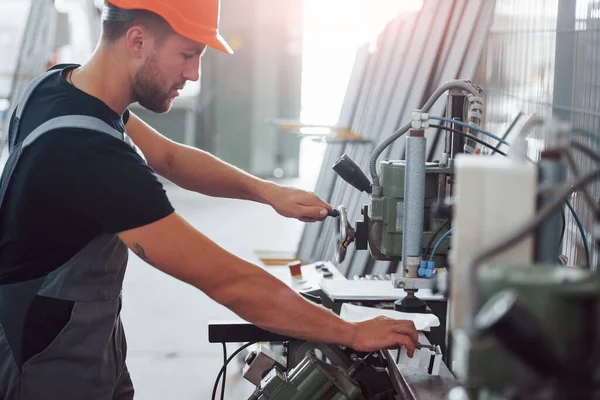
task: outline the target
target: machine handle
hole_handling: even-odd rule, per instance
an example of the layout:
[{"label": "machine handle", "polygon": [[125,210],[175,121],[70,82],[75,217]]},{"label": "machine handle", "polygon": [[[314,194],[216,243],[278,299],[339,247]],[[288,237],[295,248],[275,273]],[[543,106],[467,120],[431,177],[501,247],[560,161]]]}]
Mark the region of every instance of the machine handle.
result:
[{"label": "machine handle", "polygon": [[345,206],[339,206],[337,209],[339,215],[336,219],[335,228],[335,251],[336,261],[341,264],[345,258],[347,248],[355,239],[355,231],[348,222],[347,212]]},{"label": "machine handle", "polygon": [[335,163],[332,168],[340,177],[360,191],[366,192],[370,194],[372,190],[371,183],[364,173],[360,168],[347,154],[343,154]]}]

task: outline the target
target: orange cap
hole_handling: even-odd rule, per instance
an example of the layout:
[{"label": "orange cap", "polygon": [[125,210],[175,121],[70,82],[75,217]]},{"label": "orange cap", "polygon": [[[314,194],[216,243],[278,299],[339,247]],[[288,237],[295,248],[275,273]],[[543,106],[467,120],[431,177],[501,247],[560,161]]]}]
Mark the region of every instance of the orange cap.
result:
[{"label": "orange cap", "polygon": [[218,29],[220,10],[220,0],[108,0],[109,3],[122,9],[128,10],[139,9],[151,11],[159,15],[167,21],[175,32],[185,37],[208,46],[229,54],[233,54],[233,50],[219,33]]}]

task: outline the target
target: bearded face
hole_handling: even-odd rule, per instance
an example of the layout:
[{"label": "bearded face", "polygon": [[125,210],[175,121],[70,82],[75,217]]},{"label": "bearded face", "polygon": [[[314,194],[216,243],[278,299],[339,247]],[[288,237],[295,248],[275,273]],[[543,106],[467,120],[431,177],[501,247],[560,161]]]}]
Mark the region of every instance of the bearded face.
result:
[{"label": "bearded face", "polygon": [[200,59],[206,48],[206,45],[192,41],[178,34],[170,34],[159,40],[155,38],[148,40],[144,50],[146,54],[143,62],[134,74],[132,82],[132,100],[139,103],[143,107],[155,113],[164,113],[170,110],[173,100],[177,97],[187,81],[198,81],[200,76]]},{"label": "bearded face", "polygon": [[171,107],[173,99],[178,95],[177,90],[182,88],[183,85],[169,85],[165,76],[161,72],[158,66],[156,56],[152,55],[146,60],[144,64],[137,72],[134,77],[133,86],[133,91],[134,99],[143,107],[155,113],[165,113],[169,111]]}]

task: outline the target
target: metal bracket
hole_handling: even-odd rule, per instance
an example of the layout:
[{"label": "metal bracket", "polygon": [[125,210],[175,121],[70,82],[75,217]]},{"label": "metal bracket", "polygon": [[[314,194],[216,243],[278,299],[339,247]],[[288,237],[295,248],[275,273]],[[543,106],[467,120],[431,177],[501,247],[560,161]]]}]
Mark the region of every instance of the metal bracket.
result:
[{"label": "metal bracket", "polygon": [[410,278],[399,275],[393,274],[392,279],[393,287],[395,288],[407,290],[420,289],[433,289],[435,286],[435,280],[431,278]]},{"label": "metal bracket", "polygon": [[420,110],[415,110],[414,112],[413,110],[412,118],[411,129],[420,130],[424,130],[428,128],[429,128],[429,113],[425,113]]}]

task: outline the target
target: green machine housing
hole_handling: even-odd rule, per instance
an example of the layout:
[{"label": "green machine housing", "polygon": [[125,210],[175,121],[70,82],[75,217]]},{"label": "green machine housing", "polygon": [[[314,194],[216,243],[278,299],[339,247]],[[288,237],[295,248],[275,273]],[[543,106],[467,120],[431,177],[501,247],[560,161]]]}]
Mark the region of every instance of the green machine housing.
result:
[{"label": "green machine housing", "polygon": [[342,368],[336,367],[318,359],[312,350],[300,363],[287,374],[276,368],[271,369],[261,382],[261,386],[249,400],[353,400],[364,400],[359,384],[353,379],[353,369],[348,373]]},{"label": "green machine housing", "polygon": [[[372,198],[370,206],[365,205],[361,211],[363,215],[363,220],[356,223],[356,248],[364,251],[368,248],[373,258],[378,260],[399,261],[402,256],[403,219],[405,172],[405,160],[385,160],[380,163],[381,169],[382,198]],[[436,231],[451,217],[438,214],[439,207],[453,183],[453,162],[451,161],[447,164],[436,162],[426,163],[426,170],[424,208],[424,229],[422,240],[424,248]],[[440,244],[436,254],[436,261],[442,261],[447,255],[449,246],[447,242]],[[449,223],[436,235],[440,238],[449,228]]]},{"label": "green machine housing", "polygon": [[521,266],[483,266],[478,273],[480,292],[483,306],[475,317],[469,333],[462,332],[454,337],[455,362],[459,362],[455,371],[464,382],[472,400],[497,400],[507,398],[509,391],[518,398],[547,400],[560,399],[600,399],[600,276],[587,271],[573,268],[561,268],[550,265],[525,265]]}]

